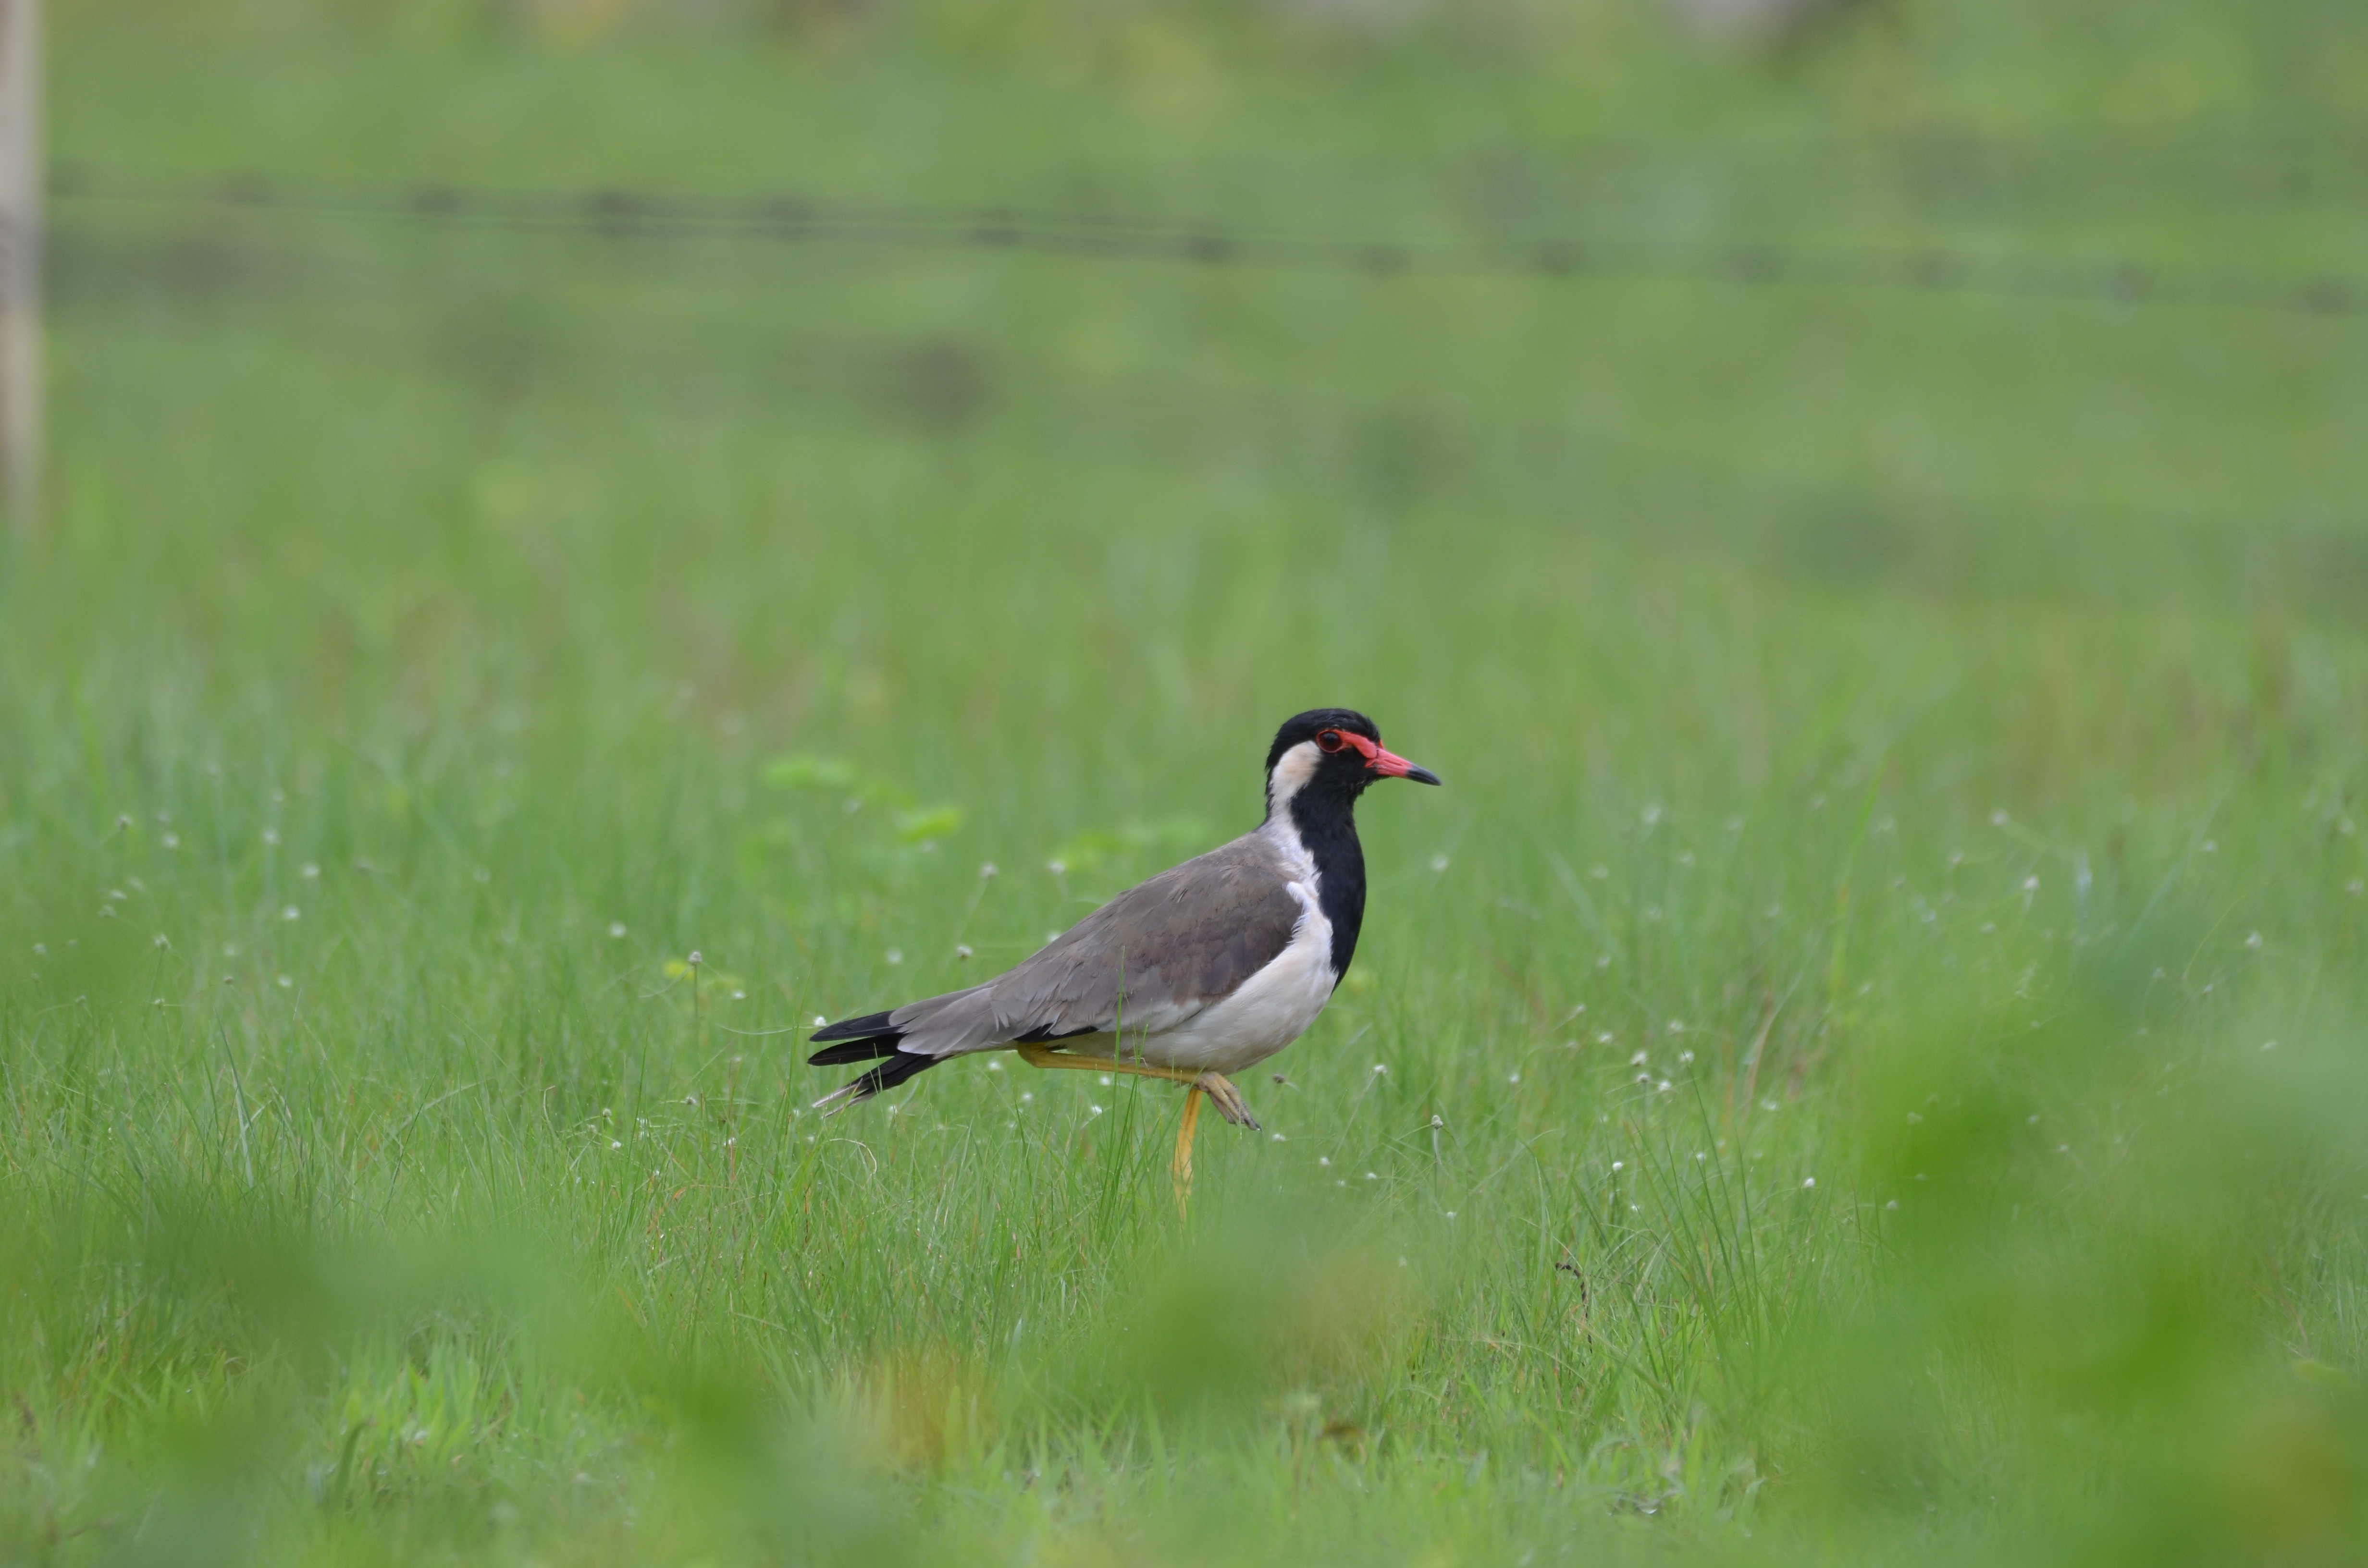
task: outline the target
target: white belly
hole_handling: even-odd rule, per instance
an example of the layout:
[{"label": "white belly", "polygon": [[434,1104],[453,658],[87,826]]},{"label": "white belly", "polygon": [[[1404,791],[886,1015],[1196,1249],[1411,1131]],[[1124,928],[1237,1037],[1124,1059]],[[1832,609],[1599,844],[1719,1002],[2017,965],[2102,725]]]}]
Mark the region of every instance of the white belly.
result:
[{"label": "white belly", "polygon": [[[1167,1029],[1139,1037],[1128,1030],[1124,1053],[1157,1066],[1229,1074],[1242,1071],[1277,1053],[1305,1031],[1327,1004],[1336,983],[1330,962],[1332,932],[1311,886],[1293,882],[1292,891],[1303,905],[1303,914],[1285,949],[1231,994]],[[1096,1036],[1087,1040],[1062,1041],[1063,1049],[1081,1054],[1110,1055],[1110,1037]]]}]

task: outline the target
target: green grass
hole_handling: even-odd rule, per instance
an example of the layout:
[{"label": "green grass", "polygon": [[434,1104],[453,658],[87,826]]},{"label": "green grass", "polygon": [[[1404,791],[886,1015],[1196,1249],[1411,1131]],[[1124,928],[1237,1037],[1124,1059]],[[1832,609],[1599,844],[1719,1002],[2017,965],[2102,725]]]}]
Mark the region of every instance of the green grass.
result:
[{"label": "green grass", "polygon": [[[2362,1071],[2368,324],[2354,317],[1692,282],[1342,277],[989,254],[603,241],[62,200],[56,219],[51,505],[0,587],[0,1560],[1517,1562],[1691,1557],[1813,1562],[2347,1562],[2368,1539],[2368,1075]],[[650,18],[575,43],[468,6],[352,12],[84,4],[56,17],[56,152],[92,163],[1076,206],[1439,238],[1546,224],[1657,240],[1884,240],[2017,256],[2358,269],[2357,23],[2308,5],[2115,9],[1873,7],[1772,61],[1694,53],[1642,7],[1477,11],[1383,38],[1247,10],[786,12],[792,25]],[[1449,787],[1368,797],[1372,906],[1355,971],[1311,1034],[1246,1085],[1269,1133],[1204,1126],[1189,1219],[1169,1192],[1172,1091],[967,1061],[837,1121],[802,1108],[845,1074],[800,1065],[802,1028],[988,973],[1129,882],[1251,824],[1265,740],[1290,711],[1356,704]]]}]

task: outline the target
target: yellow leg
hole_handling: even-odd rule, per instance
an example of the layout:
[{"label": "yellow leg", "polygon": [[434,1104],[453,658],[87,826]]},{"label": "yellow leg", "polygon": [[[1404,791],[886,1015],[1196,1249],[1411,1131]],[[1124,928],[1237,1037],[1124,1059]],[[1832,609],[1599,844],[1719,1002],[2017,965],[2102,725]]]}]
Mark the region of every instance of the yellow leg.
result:
[{"label": "yellow leg", "polygon": [[1047,1044],[1017,1046],[1019,1057],[1030,1066],[1048,1069],[1069,1069],[1133,1074],[1185,1084],[1206,1093],[1225,1120],[1256,1131],[1260,1128],[1235,1085],[1219,1074],[1162,1067],[1141,1062],[1066,1054]]},{"label": "yellow leg", "polygon": [[1202,1091],[1195,1085],[1188,1089],[1171,1169],[1179,1217],[1186,1211],[1193,1182],[1191,1153]]},{"label": "yellow leg", "polygon": [[1048,1069],[1074,1069],[1133,1074],[1189,1084],[1196,1083],[1201,1074],[1183,1070],[1165,1068],[1140,1062],[1115,1061],[1109,1058],[1073,1055],[1062,1052],[1053,1046],[1038,1044],[1018,1046],[1019,1055],[1030,1066]]}]

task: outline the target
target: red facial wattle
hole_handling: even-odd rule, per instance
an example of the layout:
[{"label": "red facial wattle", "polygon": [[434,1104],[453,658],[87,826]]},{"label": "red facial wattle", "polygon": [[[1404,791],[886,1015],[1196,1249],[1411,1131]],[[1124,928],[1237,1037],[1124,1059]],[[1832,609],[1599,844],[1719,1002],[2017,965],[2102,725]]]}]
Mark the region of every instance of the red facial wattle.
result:
[{"label": "red facial wattle", "polygon": [[[1354,748],[1365,758],[1367,767],[1383,777],[1401,777],[1434,785],[1441,782],[1435,774],[1382,747],[1378,743],[1346,730],[1326,732]],[[1328,750],[1338,750],[1338,745],[1323,748]]]}]

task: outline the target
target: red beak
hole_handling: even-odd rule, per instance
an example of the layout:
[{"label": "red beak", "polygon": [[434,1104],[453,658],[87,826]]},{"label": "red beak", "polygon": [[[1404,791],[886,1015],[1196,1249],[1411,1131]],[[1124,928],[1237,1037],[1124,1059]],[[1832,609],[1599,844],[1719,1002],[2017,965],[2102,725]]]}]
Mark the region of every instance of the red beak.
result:
[{"label": "red beak", "polygon": [[1365,756],[1368,767],[1383,777],[1404,777],[1418,782],[1438,786],[1442,782],[1435,774],[1382,747],[1376,743],[1344,730],[1339,734]]}]

